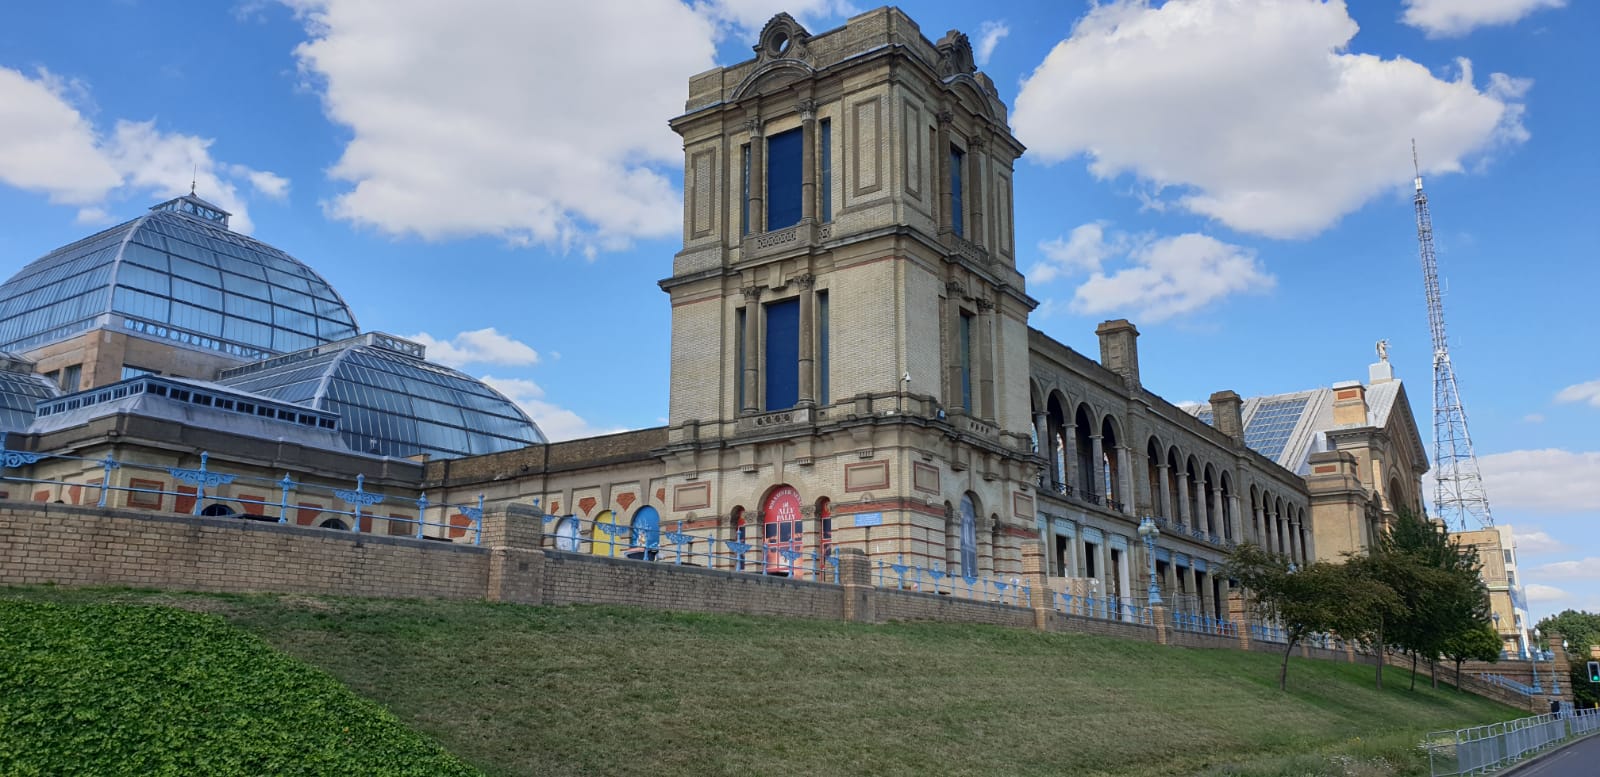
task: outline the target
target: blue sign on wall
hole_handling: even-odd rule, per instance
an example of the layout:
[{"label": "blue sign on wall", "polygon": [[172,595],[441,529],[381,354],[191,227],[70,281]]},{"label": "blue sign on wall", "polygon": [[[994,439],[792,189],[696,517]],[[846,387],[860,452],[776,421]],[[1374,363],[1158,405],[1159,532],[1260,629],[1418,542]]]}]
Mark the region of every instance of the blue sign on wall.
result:
[{"label": "blue sign on wall", "polygon": [[871,513],[861,513],[855,515],[855,527],[861,527],[882,526],[882,516],[881,512],[873,512]]}]

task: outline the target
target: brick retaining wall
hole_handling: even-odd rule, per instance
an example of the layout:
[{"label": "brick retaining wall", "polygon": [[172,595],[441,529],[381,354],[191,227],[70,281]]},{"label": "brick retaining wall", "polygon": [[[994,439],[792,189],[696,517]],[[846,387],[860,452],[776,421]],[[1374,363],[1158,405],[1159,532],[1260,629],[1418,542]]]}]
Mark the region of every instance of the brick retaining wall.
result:
[{"label": "brick retaining wall", "polygon": [[233,593],[264,592],[349,595],[367,597],[483,599],[489,563],[484,548],[423,540],[334,531],[233,518],[196,517],[51,504],[0,502],[0,584],[111,585]]},{"label": "brick retaining wall", "polygon": [[679,611],[733,613],[831,619],[843,619],[842,588],[833,584],[796,581],[781,577],[667,564],[647,564],[636,561],[546,550],[543,561],[543,604],[616,604]]}]

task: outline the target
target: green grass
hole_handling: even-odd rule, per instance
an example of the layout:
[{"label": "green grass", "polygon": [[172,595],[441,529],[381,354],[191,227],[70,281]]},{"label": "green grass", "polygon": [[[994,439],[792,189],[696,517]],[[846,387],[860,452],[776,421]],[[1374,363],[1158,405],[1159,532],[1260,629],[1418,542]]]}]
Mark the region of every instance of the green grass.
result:
[{"label": "green grass", "polygon": [[211,616],[161,607],[100,605],[61,605],[0,599],[0,773],[8,776],[82,774],[109,775],[470,775],[478,772],[410,730],[376,704],[360,698],[329,676],[277,652],[263,641]]},{"label": "green grass", "polygon": [[806,620],[674,614],[602,607],[537,608],[479,603],[179,595],[138,592],[0,589],[0,596],[73,602],[156,602],[214,611],[300,660],[316,665],[490,774],[692,774],[1057,775],[1356,776],[1426,773],[1416,745],[1426,731],[1517,717],[1518,711],[1448,689],[1407,691],[1397,671],[1385,692],[1372,690],[1372,667],[1295,659],[1288,694],[1276,690],[1276,656],[1225,650],[1183,650],[1112,638],[939,624],[868,626]]}]

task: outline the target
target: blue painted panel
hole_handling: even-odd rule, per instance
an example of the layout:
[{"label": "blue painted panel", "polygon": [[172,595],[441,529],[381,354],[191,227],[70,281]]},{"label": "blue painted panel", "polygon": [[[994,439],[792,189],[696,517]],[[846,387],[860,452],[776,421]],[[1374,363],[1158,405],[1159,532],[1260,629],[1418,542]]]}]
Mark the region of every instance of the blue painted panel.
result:
[{"label": "blue painted panel", "polygon": [[881,512],[855,514],[854,521],[854,525],[858,528],[876,526],[881,526],[883,522]]},{"label": "blue painted panel", "polygon": [[1068,520],[1061,518],[1055,518],[1052,523],[1052,527],[1055,533],[1070,537],[1075,536],[1076,532],[1075,526]]},{"label": "blue painted panel", "polygon": [[648,506],[644,506],[636,513],[632,523],[630,544],[635,547],[641,547],[651,550],[659,549],[660,541],[660,522],[659,515],[655,508]]},{"label": "blue painted panel", "polygon": [[1128,542],[1127,538],[1119,535],[1112,535],[1109,539],[1109,547],[1116,549],[1127,550],[1128,546]]},{"label": "blue painted panel", "polygon": [[781,229],[798,223],[801,217],[801,203],[803,132],[799,128],[771,136],[767,141],[767,231]]},{"label": "blue painted panel", "polygon": [[1170,563],[1171,559],[1171,554],[1170,550],[1158,547],[1155,552],[1156,560],[1162,562],[1166,562]]},{"label": "blue painted panel", "polygon": [[1190,566],[1190,559],[1186,554],[1178,553],[1174,555],[1174,561],[1177,566],[1188,567]]},{"label": "blue painted panel", "polygon": [[1196,558],[1193,561],[1193,567],[1196,572],[1207,572],[1207,564],[1204,559]]},{"label": "blue painted panel", "polygon": [[1100,544],[1104,543],[1104,537],[1103,533],[1100,529],[1091,527],[1084,527],[1082,530],[1082,536],[1085,542]]},{"label": "blue painted panel", "polygon": [[765,364],[766,396],[765,410],[770,411],[788,409],[798,404],[799,310],[799,299],[791,299],[766,305],[766,360]]}]

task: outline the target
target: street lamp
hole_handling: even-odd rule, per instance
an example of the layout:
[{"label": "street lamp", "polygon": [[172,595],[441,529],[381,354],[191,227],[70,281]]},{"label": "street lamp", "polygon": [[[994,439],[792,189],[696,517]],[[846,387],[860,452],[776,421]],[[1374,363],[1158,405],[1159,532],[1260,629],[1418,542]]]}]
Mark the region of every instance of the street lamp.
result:
[{"label": "street lamp", "polygon": [[1542,693],[1542,689],[1537,666],[1541,652],[1538,643],[1542,636],[1539,628],[1533,630],[1534,643],[1531,651],[1531,660],[1530,664],[1533,675],[1533,688],[1536,693]]},{"label": "street lamp", "polygon": [[1153,607],[1162,604],[1156,577],[1155,562],[1155,542],[1160,533],[1159,529],[1152,518],[1147,516],[1142,519],[1138,527],[1138,533],[1145,543],[1149,578],[1148,593],[1148,605]]},{"label": "street lamp", "polygon": [[1501,640],[1502,647],[1501,654],[1502,658],[1508,657],[1507,656],[1508,651],[1505,650],[1504,643],[1504,639],[1499,629],[1499,624],[1501,617],[1498,612],[1490,614],[1494,623],[1496,634]]}]

